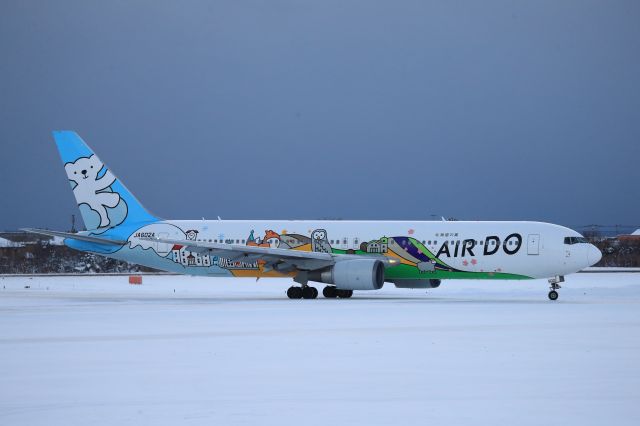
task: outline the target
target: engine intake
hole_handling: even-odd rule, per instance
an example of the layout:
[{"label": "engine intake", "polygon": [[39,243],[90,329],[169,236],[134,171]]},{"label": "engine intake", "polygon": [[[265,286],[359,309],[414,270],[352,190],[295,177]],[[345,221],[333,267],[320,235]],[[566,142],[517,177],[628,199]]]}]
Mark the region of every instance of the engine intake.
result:
[{"label": "engine intake", "polygon": [[339,261],[329,269],[319,272],[311,273],[308,279],[328,284],[334,284],[338,289],[349,290],[377,290],[383,287],[384,281],[384,264],[380,260],[372,259],[352,259]]}]

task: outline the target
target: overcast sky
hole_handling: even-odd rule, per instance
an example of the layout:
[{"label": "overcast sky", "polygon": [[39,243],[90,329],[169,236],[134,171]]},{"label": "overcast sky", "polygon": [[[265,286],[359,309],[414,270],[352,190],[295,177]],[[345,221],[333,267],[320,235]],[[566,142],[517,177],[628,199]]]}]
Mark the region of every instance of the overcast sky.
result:
[{"label": "overcast sky", "polygon": [[69,229],[70,215],[78,212],[50,133],[56,129],[75,129],[150,210],[164,218],[312,219],[317,218],[374,219],[431,219],[433,215],[486,220],[543,220],[567,225],[640,224],[640,2],[634,1],[299,1],[48,1],[2,0],[0,10],[0,230],[29,226]]}]

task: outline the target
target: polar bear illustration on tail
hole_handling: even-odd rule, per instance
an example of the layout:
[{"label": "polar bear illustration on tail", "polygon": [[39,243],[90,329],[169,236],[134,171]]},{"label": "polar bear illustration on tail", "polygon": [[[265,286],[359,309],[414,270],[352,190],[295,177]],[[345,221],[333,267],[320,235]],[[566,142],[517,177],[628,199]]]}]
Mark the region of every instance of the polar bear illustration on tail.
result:
[{"label": "polar bear illustration on tail", "polygon": [[108,170],[101,176],[98,176],[105,165],[93,154],[89,157],[84,157],[78,158],[75,162],[65,164],[65,170],[69,180],[72,182],[73,190],[78,205],[85,204],[99,215],[99,228],[103,228],[110,225],[110,219],[107,212],[107,208],[115,208],[120,203],[121,199],[119,194],[112,191],[110,187],[116,180],[115,176]]}]

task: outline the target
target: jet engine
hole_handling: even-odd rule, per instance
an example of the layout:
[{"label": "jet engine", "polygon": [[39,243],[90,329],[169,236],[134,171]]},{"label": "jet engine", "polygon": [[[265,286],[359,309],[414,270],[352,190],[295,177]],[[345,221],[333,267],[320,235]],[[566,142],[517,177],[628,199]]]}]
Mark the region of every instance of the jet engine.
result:
[{"label": "jet engine", "polygon": [[417,289],[432,288],[436,288],[440,286],[442,280],[436,279],[420,280],[404,279],[402,280],[396,280],[392,281],[394,285],[398,288],[410,288]]},{"label": "jet engine", "polygon": [[337,289],[348,290],[377,290],[383,287],[384,281],[384,264],[380,260],[372,259],[353,259],[339,261],[330,268],[323,271],[313,272],[309,274],[309,280],[320,282],[327,284],[334,284]]}]

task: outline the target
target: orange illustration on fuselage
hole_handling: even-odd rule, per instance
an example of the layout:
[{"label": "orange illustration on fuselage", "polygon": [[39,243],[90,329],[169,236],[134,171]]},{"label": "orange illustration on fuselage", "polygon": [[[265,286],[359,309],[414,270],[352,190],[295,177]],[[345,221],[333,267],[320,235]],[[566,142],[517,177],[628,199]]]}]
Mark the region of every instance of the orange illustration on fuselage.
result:
[{"label": "orange illustration on fuselage", "polygon": [[272,230],[267,230],[265,233],[265,237],[261,239],[255,239],[253,229],[251,232],[246,244],[246,245],[251,246],[273,248],[278,248],[280,245],[280,235],[276,233]]}]

